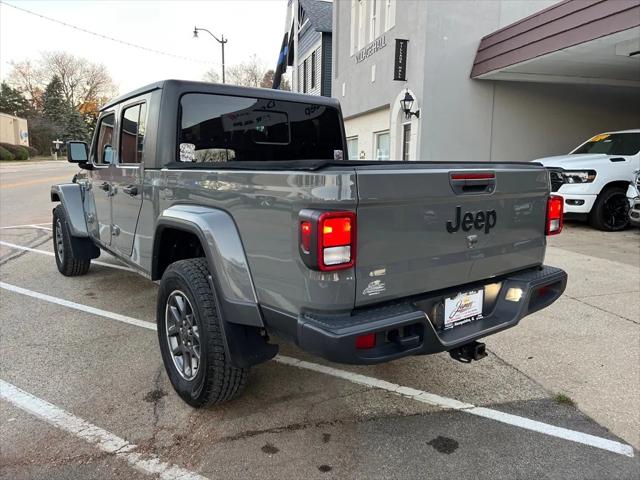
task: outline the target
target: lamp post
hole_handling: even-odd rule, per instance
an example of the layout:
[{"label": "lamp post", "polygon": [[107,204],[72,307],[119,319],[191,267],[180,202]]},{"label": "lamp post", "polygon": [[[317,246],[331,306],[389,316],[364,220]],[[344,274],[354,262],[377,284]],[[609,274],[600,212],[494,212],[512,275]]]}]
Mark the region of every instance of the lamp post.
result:
[{"label": "lamp post", "polygon": [[213,37],[217,42],[221,44],[222,50],[222,83],[225,84],[225,60],[224,47],[228,40],[224,38],[224,35],[221,36],[221,39],[219,39],[207,29],[196,27],[194,25],[193,38],[198,38],[198,32],[203,31],[207,33]]},{"label": "lamp post", "polygon": [[403,98],[404,99],[400,100],[402,110],[405,114],[406,119],[410,119],[413,115],[414,116],[419,119],[420,115],[420,111],[412,112],[411,109],[414,103],[414,99],[407,89]]}]

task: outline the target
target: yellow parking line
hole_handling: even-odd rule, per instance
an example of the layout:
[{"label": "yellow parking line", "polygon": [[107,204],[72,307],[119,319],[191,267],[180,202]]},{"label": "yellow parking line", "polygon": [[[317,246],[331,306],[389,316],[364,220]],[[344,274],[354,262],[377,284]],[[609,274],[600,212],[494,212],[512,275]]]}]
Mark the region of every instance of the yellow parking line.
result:
[{"label": "yellow parking line", "polygon": [[71,181],[71,177],[68,175],[64,175],[66,176],[53,177],[42,179],[36,179],[23,182],[12,183],[8,184],[0,183],[0,188],[4,189],[11,188],[15,188],[24,186],[33,185],[44,183],[50,183],[48,182],[54,183],[59,180],[66,180]]}]

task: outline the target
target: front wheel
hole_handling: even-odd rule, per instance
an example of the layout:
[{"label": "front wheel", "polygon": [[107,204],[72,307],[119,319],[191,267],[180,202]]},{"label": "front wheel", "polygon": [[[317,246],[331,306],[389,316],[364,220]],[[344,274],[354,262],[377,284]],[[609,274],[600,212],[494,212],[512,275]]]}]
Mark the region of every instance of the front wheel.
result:
[{"label": "front wheel", "polygon": [[589,215],[589,223],[594,227],[600,230],[607,231],[619,231],[627,228],[629,221],[628,211],[629,207],[626,195],[626,188],[617,186],[613,186],[605,189],[599,194]]},{"label": "front wheel", "polygon": [[71,235],[67,220],[66,213],[62,205],[57,205],[53,211],[53,242],[56,264],[59,272],[66,276],[79,276],[87,273],[90,266],[90,259],[77,258],[74,254],[71,245]]},{"label": "front wheel", "polygon": [[231,365],[225,351],[221,323],[215,298],[208,279],[209,273],[206,258],[196,258],[176,262],[170,265],[165,272],[160,283],[157,306],[157,330],[162,358],[169,378],[175,390],[181,398],[193,407],[201,407],[225,402],[237,396],[245,389],[249,368],[238,368]]}]

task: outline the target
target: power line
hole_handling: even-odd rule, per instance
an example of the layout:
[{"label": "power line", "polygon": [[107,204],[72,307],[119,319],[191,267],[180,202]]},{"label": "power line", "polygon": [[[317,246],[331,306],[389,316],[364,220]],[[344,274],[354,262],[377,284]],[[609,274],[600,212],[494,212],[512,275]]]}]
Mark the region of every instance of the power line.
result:
[{"label": "power line", "polygon": [[0,0],[0,4],[7,6],[12,8],[64,26],[102,39],[112,41],[127,46],[160,55],[171,57],[177,59],[189,61],[203,64],[214,65],[221,65],[218,62],[208,61],[170,53],[147,47],[122,40],[99,33],[58,20],[41,14]]}]

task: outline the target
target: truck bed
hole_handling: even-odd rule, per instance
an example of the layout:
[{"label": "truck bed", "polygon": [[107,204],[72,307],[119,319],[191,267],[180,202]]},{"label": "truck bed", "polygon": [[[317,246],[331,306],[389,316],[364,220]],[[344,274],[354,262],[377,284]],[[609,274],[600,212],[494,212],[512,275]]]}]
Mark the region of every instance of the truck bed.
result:
[{"label": "truck bed", "polygon": [[[173,163],[165,167],[181,177],[187,176],[195,181],[207,170],[240,197],[246,191],[270,208],[247,209],[239,205],[229,207],[239,227],[256,280],[258,295],[265,298],[267,304],[282,307],[299,304],[313,309],[333,297],[331,308],[344,309],[347,304],[358,307],[486,279],[542,264],[544,259],[546,202],[549,192],[548,174],[544,168],[534,163],[350,161],[303,161],[259,162]],[[302,208],[354,210],[357,216],[357,240],[355,278],[342,272],[338,274],[341,283],[333,283],[301,266],[296,246],[298,225],[292,220]],[[453,181],[452,174],[470,174],[494,176],[488,180]],[[201,198],[209,197],[215,206],[224,195],[208,188]],[[474,217],[470,224],[464,224],[465,215]],[[274,251],[279,255],[265,255],[264,251]],[[229,187],[229,180],[238,185]]]}]

